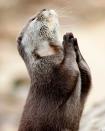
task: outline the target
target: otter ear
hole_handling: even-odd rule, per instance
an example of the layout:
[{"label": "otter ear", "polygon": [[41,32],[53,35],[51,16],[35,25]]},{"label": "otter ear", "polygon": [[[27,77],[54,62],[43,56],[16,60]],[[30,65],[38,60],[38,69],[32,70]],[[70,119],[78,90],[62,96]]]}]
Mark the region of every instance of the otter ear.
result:
[{"label": "otter ear", "polygon": [[23,37],[21,33],[17,39],[17,42],[20,46],[22,40],[22,36]]}]

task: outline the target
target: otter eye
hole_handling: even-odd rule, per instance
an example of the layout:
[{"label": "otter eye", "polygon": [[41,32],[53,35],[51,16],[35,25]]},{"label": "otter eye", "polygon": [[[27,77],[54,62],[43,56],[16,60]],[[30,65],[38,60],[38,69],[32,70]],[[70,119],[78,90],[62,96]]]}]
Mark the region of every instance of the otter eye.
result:
[{"label": "otter eye", "polygon": [[31,21],[35,20],[35,18],[37,17],[34,17],[29,20]]},{"label": "otter eye", "polygon": [[48,9],[44,9],[41,11],[46,11]]}]

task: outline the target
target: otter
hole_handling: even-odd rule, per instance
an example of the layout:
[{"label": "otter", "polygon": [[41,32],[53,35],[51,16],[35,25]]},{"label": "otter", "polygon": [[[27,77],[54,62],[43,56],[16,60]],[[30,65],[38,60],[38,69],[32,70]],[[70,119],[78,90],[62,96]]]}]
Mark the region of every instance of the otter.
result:
[{"label": "otter", "polygon": [[67,33],[63,36],[63,40],[62,44],[60,38],[60,32],[58,16],[54,10],[43,9],[35,17],[31,18],[20,34],[18,38],[18,50],[26,65],[31,81],[29,93],[26,102],[20,123],[18,131],[79,131],[79,125],[84,105],[91,86],[91,75],[90,70],[79,49],[78,45],[77,40],[72,33]]}]

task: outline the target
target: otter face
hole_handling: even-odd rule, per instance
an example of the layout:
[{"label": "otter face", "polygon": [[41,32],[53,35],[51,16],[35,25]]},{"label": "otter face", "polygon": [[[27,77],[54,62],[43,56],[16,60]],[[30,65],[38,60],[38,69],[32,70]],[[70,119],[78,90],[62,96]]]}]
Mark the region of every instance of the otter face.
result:
[{"label": "otter face", "polygon": [[20,43],[19,45],[23,47],[25,51],[28,55],[31,55],[34,49],[37,53],[38,52],[39,55],[43,56],[43,53],[47,53],[46,55],[50,55],[46,52],[50,52],[51,55],[52,53],[53,54],[50,49],[51,49],[49,44],[52,42],[57,43],[55,44],[60,43],[59,26],[58,16],[57,15],[55,11],[53,10],[49,10],[45,9],[41,11],[39,11],[41,12],[37,14],[36,17],[32,18],[24,28],[21,33],[20,37],[18,39],[18,43]]}]

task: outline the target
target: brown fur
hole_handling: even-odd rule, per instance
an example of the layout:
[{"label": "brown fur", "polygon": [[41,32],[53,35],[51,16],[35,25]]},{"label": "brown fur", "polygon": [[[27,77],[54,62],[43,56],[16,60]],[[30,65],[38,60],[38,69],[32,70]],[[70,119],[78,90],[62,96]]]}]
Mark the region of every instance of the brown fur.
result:
[{"label": "brown fur", "polygon": [[22,117],[18,131],[78,131],[82,111],[84,106],[85,100],[90,89],[91,81],[91,77],[89,68],[82,56],[79,50],[78,46],[77,41],[73,36],[71,33],[66,33],[68,34],[64,35],[63,41],[63,45],[64,49],[55,46],[56,51],[55,55],[40,57],[35,57],[38,55],[34,53],[35,61],[31,66],[30,64],[30,60],[25,52],[23,47],[21,45],[21,40],[18,41],[18,49],[20,54],[24,60],[26,64],[31,80],[31,84],[30,89]]}]

